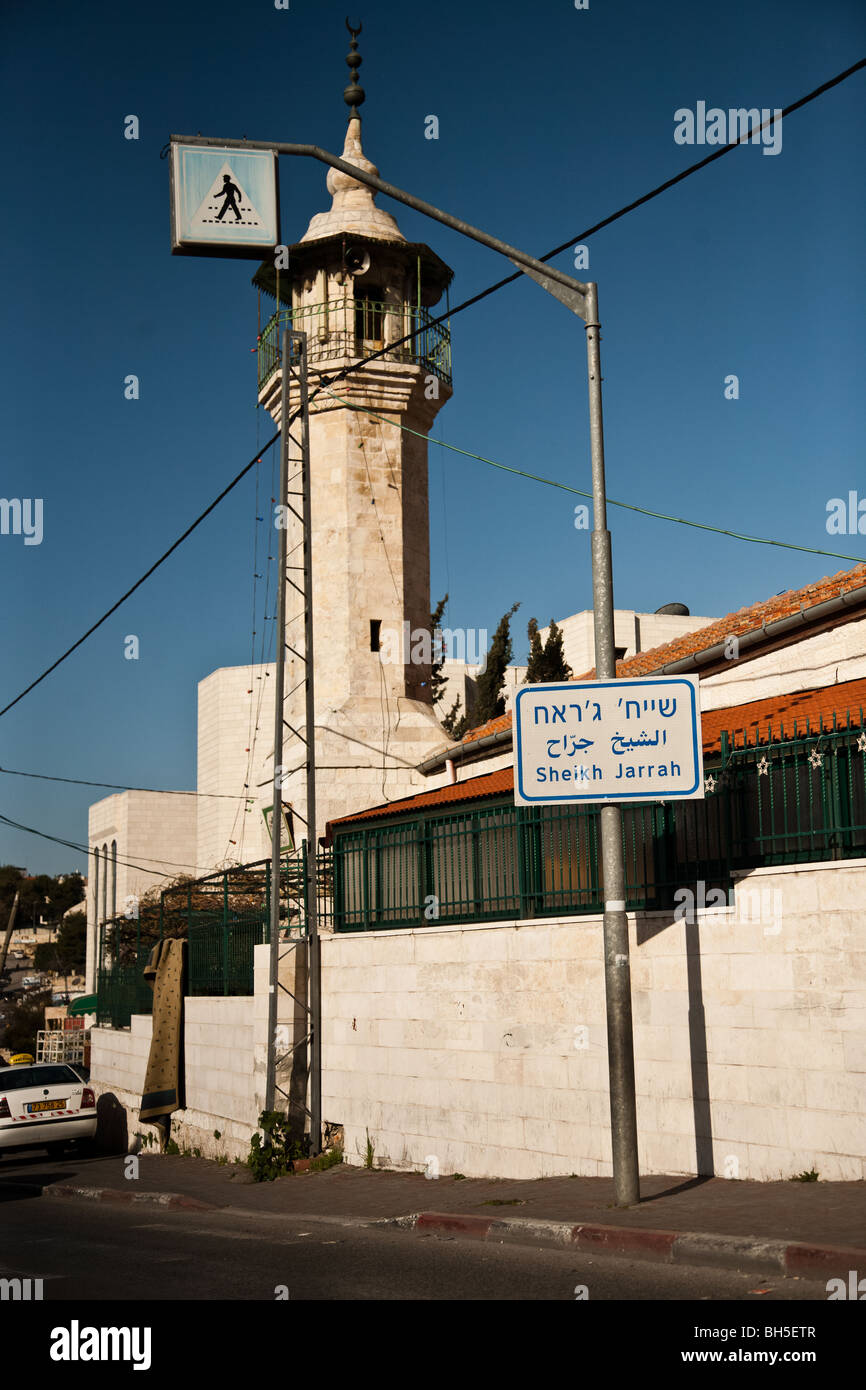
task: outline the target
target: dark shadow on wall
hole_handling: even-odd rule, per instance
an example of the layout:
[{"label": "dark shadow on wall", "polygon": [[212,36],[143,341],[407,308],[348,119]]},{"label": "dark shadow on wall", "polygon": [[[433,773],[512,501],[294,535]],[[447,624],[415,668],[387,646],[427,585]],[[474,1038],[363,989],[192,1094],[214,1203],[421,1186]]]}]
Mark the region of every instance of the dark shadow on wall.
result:
[{"label": "dark shadow on wall", "polygon": [[[697,920],[685,921],[688,1003],[688,1021],[696,1171],[698,1177],[714,1177],[713,1135],[708,1073],[707,1031],[703,992],[699,927]],[[641,945],[668,929],[680,924],[673,917],[662,919],[639,916],[637,920],[637,944]]]},{"label": "dark shadow on wall", "polygon": [[712,1176],[714,1171],[711,1105],[709,1091],[706,1019],[703,997],[699,928],[698,922],[694,920],[685,924],[688,994],[688,1020],[697,1175]]},{"label": "dark shadow on wall", "polygon": [[127,1109],[112,1092],[104,1092],[97,1098],[97,1130],[95,1148],[104,1153],[127,1153],[129,1141]]},{"label": "dark shadow on wall", "polygon": [[[292,1053],[278,1069],[277,1083],[287,1094],[287,1099],[277,1091],[275,1102],[278,1109],[286,1108],[290,1121],[291,1138],[301,1140],[309,1128],[309,1114],[307,1106],[310,1059],[309,1041],[304,1041],[309,1032],[310,1023],[305,1004],[307,998],[310,943],[308,939],[299,941],[289,951],[290,979],[288,987],[291,994],[291,1021],[290,1030]],[[280,1007],[282,1013],[286,1004],[283,1000]]]}]

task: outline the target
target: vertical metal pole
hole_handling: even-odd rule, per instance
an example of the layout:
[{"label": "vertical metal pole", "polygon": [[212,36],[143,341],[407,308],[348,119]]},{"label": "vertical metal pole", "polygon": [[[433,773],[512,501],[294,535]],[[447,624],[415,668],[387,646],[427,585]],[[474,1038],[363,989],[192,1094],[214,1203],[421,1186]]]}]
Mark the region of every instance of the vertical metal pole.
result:
[{"label": "vertical metal pole", "polygon": [[307,333],[295,332],[291,334],[297,351],[300,404],[300,442],[302,473],[304,535],[303,557],[305,605],[304,630],[305,683],[306,785],[306,810],[308,849],[305,863],[310,1027],[310,1129],[311,1152],[314,1156],[321,1152],[322,1113],[321,1108],[321,962],[317,907],[316,753],[314,666],[311,487],[308,420]]},{"label": "vertical metal pole", "polygon": [[17,912],[20,895],[20,889],[16,889],[14,898],[7,924],[4,936],[2,948],[0,948],[0,974],[5,968],[7,954]]},{"label": "vertical metal pole", "polygon": [[[628,1206],[640,1201],[628,931],[626,915],[621,806],[613,804],[601,807],[601,829],[604,899],[604,944],[612,1150],[615,1201],[618,1206]],[[586,332],[589,393],[593,502],[592,573],[596,678],[605,681],[616,677],[611,541],[607,527],[597,284],[589,283],[586,298]]]},{"label": "vertical metal pole", "polygon": [[272,1112],[275,1107],[276,1070],[276,1042],[280,915],[280,859],[282,816],[282,774],[286,629],[287,533],[287,512],[290,392],[288,359],[291,331],[284,328],[281,341],[282,362],[280,468],[279,500],[281,525],[278,532],[277,609],[275,651],[274,712],[274,768],[272,794],[270,937],[267,1056],[265,1109]]}]

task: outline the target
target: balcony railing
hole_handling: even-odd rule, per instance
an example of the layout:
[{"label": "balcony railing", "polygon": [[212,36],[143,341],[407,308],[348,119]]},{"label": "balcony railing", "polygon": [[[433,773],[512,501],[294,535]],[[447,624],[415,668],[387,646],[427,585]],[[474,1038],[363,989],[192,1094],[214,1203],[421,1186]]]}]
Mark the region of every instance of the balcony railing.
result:
[{"label": "balcony railing", "polygon": [[260,391],[280,366],[282,330],[288,327],[308,334],[308,362],[312,365],[343,358],[362,358],[410,334],[415,334],[412,339],[390,349],[384,354],[385,360],[416,364],[445,383],[451,385],[451,359],[450,328],[444,324],[434,324],[428,311],[422,307],[407,305],[396,306],[373,300],[346,298],[290,309],[280,309],[271,318],[261,333],[258,346],[258,383]]}]

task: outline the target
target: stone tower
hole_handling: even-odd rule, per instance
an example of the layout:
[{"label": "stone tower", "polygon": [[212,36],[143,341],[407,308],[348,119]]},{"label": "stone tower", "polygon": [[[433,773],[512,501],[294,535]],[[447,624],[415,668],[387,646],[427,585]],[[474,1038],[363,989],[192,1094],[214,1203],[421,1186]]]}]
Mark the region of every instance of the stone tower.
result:
[{"label": "stone tower", "polygon": [[[265,263],[254,278],[260,289],[277,300],[276,312],[259,336],[259,400],[280,424],[280,336],[285,325],[307,333],[310,395],[310,450],[318,836],[333,818],[412,794],[424,785],[416,765],[449,741],[434,716],[430,693],[430,651],[425,638],[431,614],[427,458],[426,434],[451,391],[449,335],[445,326],[426,327],[453,273],[427,245],[408,243],[391,214],[377,207],[373,190],[334,168],[326,175],[332,208],[313,217],[301,240],[288,248],[288,268]],[[305,736],[304,663],[287,648],[283,800],[295,809],[295,838],[306,836],[305,747],[291,729]],[[362,150],[356,30],[348,57],[352,80],[344,93],[350,112],[342,159],[377,174]],[[337,382],[336,374],[417,329],[424,331]],[[289,565],[301,563],[302,527],[291,516],[288,534]],[[303,621],[287,623],[287,647],[303,650]],[[288,617],[304,607],[299,595],[289,588]]]}]

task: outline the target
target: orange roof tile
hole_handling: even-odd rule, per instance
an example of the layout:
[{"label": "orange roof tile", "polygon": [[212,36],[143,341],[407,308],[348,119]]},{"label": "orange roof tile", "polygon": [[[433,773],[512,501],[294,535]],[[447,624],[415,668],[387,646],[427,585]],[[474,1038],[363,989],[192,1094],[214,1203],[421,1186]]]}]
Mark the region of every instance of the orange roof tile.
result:
[{"label": "orange roof tile", "polygon": [[[729,614],[704,628],[685,634],[667,643],[640,653],[624,661],[617,662],[617,676],[650,675],[661,667],[705,650],[733,635],[741,636],[763,625],[811,608],[841,594],[866,586],[866,563],[794,590],[788,591]],[[467,732],[460,743],[466,746],[488,735],[510,728],[512,720],[511,711]],[[575,678],[581,680],[594,679],[594,668]]]},{"label": "orange roof tile", "polygon": [[507,712],[502,715],[497,716],[476,728],[469,730],[461,740],[462,744],[467,744],[511,727],[511,713]]},{"label": "orange roof tile", "polygon": [[[617,676],[649,675],[663,666],[706,650],[733,635],[741,636],[764,625],[812,608],[833,598],[866,585],[866,564],[860,564],[849,570],[844,570],[795,590],[788,591],[729,614],[704,628],[685,634],[669,642],[617,663]],[[594,678],[594,669],[576,679]]]},{"label": "orange roof tile", "polygon": [[[807,718],[814,732],[823,717],[824,728],[832,727],[834,714],[842,725],[850,711],[852,723],[860,723],[862,711],[866,710],[866,677],[826,687],[776,696],[702,714],[702,741],[704,757],[720,752],[720,737],[722,730],[731,733],[734,743],[741,747],[744,740],[750,744],[792,735],[796,719],[798,733],[805,732]],[[332,826],[350,825],[360,821],[422,811],[490,797],[510,795],[513,791],[513,768],[509,767],[397,801],[377,806],[333,822]]]},{"label": "orange roof tile", "polygon": [[433,791],[420,793],[413,796],[374,807],[351,816],[343,817],[330,823],[335,826],[371,818],[394,814],[404,814],[429,807],[509,793],[513,790],[513,770],[509,767],[460,782],[447,785]]},{"label": "orange roof tile", "polygon": [[798,735],[806,732],[807,720],[813,733],[823,721],[824,728],[832,728],[834,715],[842,726],[850,712],[852,723],[860,724],[862,711],[866,710],[866,677],[821,688],[780,695],[702,714],[703,751],[705,756],[719,751],[721,731],[730,732],[737,746],[767,742],[770,738],[793,737],[795,721]]}]

